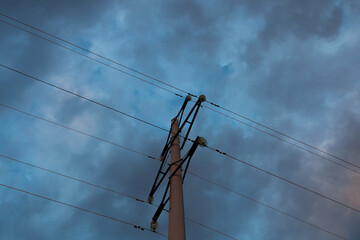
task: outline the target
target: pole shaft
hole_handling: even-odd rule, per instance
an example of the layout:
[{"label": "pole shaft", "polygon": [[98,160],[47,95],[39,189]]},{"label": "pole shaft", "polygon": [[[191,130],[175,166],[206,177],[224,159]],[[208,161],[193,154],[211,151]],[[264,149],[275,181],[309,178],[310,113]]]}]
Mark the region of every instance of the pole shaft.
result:
[{"label": "pole shaft", "polygon": [[[184,208],[183,198],[182,181],[182,169],[180,168],[175,175],[172,176],[170,180],[170,197],[169,220],[169,225],[168,240],[186,240],[185,233]],[[173,143],[171,147],[171,161],[170,174],[173,174],[180,163],[180,145],[179,136],[177,136]],[[173,138],[179,129],[177,117],[172,120],[171,134]]]}]

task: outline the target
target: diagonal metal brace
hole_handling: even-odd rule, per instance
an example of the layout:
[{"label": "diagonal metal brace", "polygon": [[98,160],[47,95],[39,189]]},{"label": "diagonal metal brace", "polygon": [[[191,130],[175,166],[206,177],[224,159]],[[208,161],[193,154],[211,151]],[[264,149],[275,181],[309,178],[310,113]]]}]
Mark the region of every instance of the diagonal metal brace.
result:
[{"label": "diagonal metal brace", "polygon": [[[159,206],[152,219],[152,223],[151,226],[157,226],[157,220],[164,209],[166,205],[169,200],[169,197],[167,197],[168,192],[170,184],[170,180],[181,168],[185,163],[186,161],[186,166],[183,177],[183,182],[185,177],[190,161],[194,154],[198,146],[206,146],[206,141],[205,139],[201,137],[197,137],[192,146],[186,155],[180,161],[180,163],[175,170],[169,177],[169,178],[165,192],[164,192],[162,200]],[[170,164],[165,173],[169,172],[170,168],[172,164]],[[157,189],[158,188],[161,182],[157,185]],[[153,231],[156,231],[156,228],[154,227]],[[161,181],[165,178],[163,177],[162,177]]]},{"label": "diagonal metal brace", "polygon": [[[151,203],[153,202],[153,196],[169,170],[163,171],[165,160],[170,149],[174,141],[180,133],[184,127],[186,123],[190,123],[190,125],[183,142],[182,147],[183,148],[195,119],[202,102],[204,102],[206,99],[204,95],[201,95],[192,108],[187,116],[176,134],[170,139],[171,134],[169,131],[169,134],[167,138],[167,141],[161,154],[160,159],[162,161],[151,190],[148,198],[148,202]],[[187,96],[185,100],[182,107],[176,117],[177,118],[180,114],[182,119],[183,113],[188,101],[190,101],[191,97]],[[191,122],[188,121],[194,111],[196,112],[192,118]],[[160,175],[162,175],[163,176],[159,179]]]}]

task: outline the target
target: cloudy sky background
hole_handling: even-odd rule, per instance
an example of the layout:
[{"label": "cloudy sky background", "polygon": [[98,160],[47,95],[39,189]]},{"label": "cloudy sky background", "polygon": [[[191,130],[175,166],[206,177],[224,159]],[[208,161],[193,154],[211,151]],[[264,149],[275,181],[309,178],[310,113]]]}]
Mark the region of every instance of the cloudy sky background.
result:
[{"label": "cloudy sky background", "polygon": [[[138,1],[5,1],[0,2],[1,12],[47,31],[86,48],[195,94],[205,94],[208,100],[272,127],[359,165],[360,113],[359,109],[360,95],[360,27],[360,4],[356,1],[307,0],[303,1]],[[0,106],[0,154],[12,157],[116,190],[143,199],[147,198],[159,164],[147,158],[8,109]],[[183,100],[169,93],[4,24],[0,22],[0,63],[73,91],[165,128],[169,128],[170,122],[181,106]],[[190,136],[204,136],[213,147],[354,207],[360,209],[359,175],[349,171],[202,107]],[[165,132],[70,95],[0,67],[0,103],[5,104],[151,155],[158,157],[166,140]],[[360,214],[206,149],[197,149],[190,166],[190,171],[349,239],[360,239]],[[185,216],[240,239],[338,239],[330,235],[192,176],[188,175],[184,184]],[[162,239],[159,235],[138,230],[123,224],[0,187],[0,239]],[[92,210],[146,227],[157,208],[2,158],[0,162],[0,183],[5,184]],[[221,235],[190,222],[186,222],[188,239],[227,239]],[[159,220],[159,231],[167,234],[167,214],[163,213]],[[159,191],[155,196],[155,202],[159,201],[162,195]]]}]

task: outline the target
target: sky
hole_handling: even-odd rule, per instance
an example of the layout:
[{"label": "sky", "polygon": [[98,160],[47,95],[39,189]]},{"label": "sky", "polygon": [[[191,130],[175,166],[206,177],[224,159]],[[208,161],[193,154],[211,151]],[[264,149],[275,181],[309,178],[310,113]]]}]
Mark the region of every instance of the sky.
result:
[{"label": "sky", "polygon": [[[360,166],[360,85],[360,3],[355,0],[293,0],[191,1],[187,0],[123,1],[18,1],[2,0],[0,4],[0,12],[67,40],[75,44],[198,96],[202,93],[210,101],[332,154]],[[167,138],[166,132],[39,82],[0,66],[0,154],[109,188],[142,199],[147,199],[160,162],[4,107],[6,105],[158,158]],[[183,103],[182,98],[104,65],[8,25],[0,21],[0,63],[112,107],[130,115],[167,129]],[[191,139],[201,136],[206,138],[209,146],[352,207],[360,210],[359,174],[202,107],[190,134]],[[348,239],[360,239],[360,213],[333,202],[205,148],[198,148],[190,164],[190,171],[253,199]],[[187,175],[183,185],[186,217],[241,240],[274,239],[340,239],[334,236],[192,175]],[[105,239],[166,239],[159,235],[66,206],[0,186],[0,239],[73,239],[82,240]],[[148,228],[156,207],[16,162],[0,156],[0,183],[133,223]],[[186,239],[231,239],[190,221],[186,221]],[[78,49],[84,55],[97,59],[184,96],[181,92]],[[160,215],[158,231],[167,235],[167,212]],[[1,16],[2,20],[36,33],[49,37]],[[310,150],[355,170],[360,170],[312,149]],[[163,186],[155,195],[155,204],[161,201]],[[251,122],[230,114],[234,118],[264,130]]]}]

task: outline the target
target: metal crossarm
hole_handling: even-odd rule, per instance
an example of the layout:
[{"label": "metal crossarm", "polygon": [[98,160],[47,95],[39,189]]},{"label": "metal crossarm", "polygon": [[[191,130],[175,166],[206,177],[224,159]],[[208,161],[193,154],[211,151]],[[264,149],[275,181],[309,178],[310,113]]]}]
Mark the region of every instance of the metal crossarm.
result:
[{"label": "metal crossarm", "polygon": [[[197,137],[192,146],[188,152],[180,161],[169,164],[168,168],[159,182],[156,186],[155,192],[158,187],[159,187],[165,176],[170,170],[171,165],[177,164],[177,167],[175,171],[169,176],[169,180],[161,202],[159,206],[152,219],[152,226],[154,225],[155,227],[157,220],[161,213],[164,209],[169,200],[169,197],[167,197],[170,184],[170,180],[181,168],[185,163],[186,161],[186,166],[183,177],[183,181],[185,176],[190,162],[192,157],[196,150],[199,145],[202,146],[206,146],[206,141],[205,139],[201,137]],[[177,163],[179,162],[180,164]]]},{"label": "metal crossarm", "polygon": [[[176,117],[177,118],[179,118],[179,124],[181,124],[182,117],[185,109],[188,102],[191,101],[191,96],[189,95],[187,95],[183,104],[179,112]],[[180,114],[180,119],[179,117]]]},{"label": "metal crossarm", "polygon": [[191,148],[190,149],[183,159],[184,163],[187,159],[187,163],[183,174],[182,179],[184,181],[189,165],[192,157],[196,150],[198,146],[203,147],[204,147],[208,144],[207,143],[205,139],[206,138],[200,137],[198,136],[195,141]]},{"label": "metal crossarm", "polygon": [[[185,144],[192,127],[195,119],[201,106],[201,103],[205,101],[206,101],[206,97],[204,95],[200,95],[200,96],[195,104],[193,108],[190,112],[188,116],[184,122],[182,126],[186,123],[188,123],[190,124],[186,134],[184,138],[184,140],[180,149],[184,149],[183,148]],[[191,121],[189,122],[188,120],[192,112],[195,108],[197,108],[196,109]]]},{"label": "metal crossarm", "polygon": [[[172,137],[170,141],[169,142],[170,136],[170,132],[168,138],[168,139],[161,154],[160,159],[165,159],[173,143],[176,138],[180,133],[184,127],[186,123],[189,123],[190,125],[188,130],[184,139],[183,146],[184,146],[193,124],[196,116],[200,107],[202,102],[206,101],[206,99],[204,95],[201,95],[192,108],[188,114],[184,121],[181,125],[178,132]],[[189,121],[188,121],[194,111],[195,109],[195,113],[190,123]],[[178,115],[175,117],[178,117],[179,113]]]},{"label": "metal crossarm", "polygon": [[[202,94],[195,103],[194,105],[182,123],[181,126],[177,132],[174,136],[170,138],[170,131],[167,140],[160,157],[161,163],[161,164],[156,176],[148,198],[148,202],[151,203],[153,202],[153,196],[158,188],[169,170],[168,168],[165,172],[163,169],[164,169],[165,160],[174,141],[179,135],[180,133],[183,129],[186,123],[189,123],[190,125],[188,129],[181,148],[185,147],[184,146],[191,129],[198,112],[202,102],[206,101],[206,97]],[[180,110],[176,116],[175,118],[182,118],[183,114],[188,102],[191,101],[191,97],[187,96]],[[195,112],[190,122],[189,119],[192,115],[195,110]],[[160,175],[162,175],[161,177],[160,179]]]},{"label": "metal crossarm", "polygon": [[[169,201],[169,239],[185,239],[184,209],[182,187],[190,162],[198,146],[206,146],[206,140],[201,137],[197,137],[195,141],[191,140],[193,143],[189,150],[182,159],[180,150],[184,148],[186,142],[202,103],[202,102],[206,101],[205,95],[201,95],[192,107],[184,119],[183,119],[186,106],[189,101],[191,101],[191,97],[187,96],[178,114],[172,119],[170,131],[160,157],[161,162],[160,167],[157,173],[148,198],[148,202],[152,205],[155,193],[164,181],[165,177],[169,175],[168,181],[160,203],[152,219],[151,226],[152,231],[156,232],[158,225],[157,220]],[[185,135],[182,145],[180,143],[180,135],[186,124],[190,124]],[[167,164],[167,158],[169,155],[171,149],[171,159],[170,164]],[[184,174],[182,172],[182,167],[185,166]],[[165,165],[167,166],[165,170]]]}]

